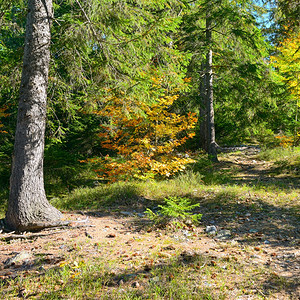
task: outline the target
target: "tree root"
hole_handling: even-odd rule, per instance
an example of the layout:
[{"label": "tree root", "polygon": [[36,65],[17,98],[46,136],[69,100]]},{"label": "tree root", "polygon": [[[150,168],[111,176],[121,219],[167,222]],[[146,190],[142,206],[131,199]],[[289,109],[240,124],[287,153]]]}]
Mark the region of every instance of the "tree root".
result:
[{"label": "tree root", "polygon": [[[12,231],[8,228],[7,228],[5,223],[5,219],[1,219],[0,222],[0,240],[9,240],[21,238],[26,239],[30,239],[32,238],[45,236],[55,234],[60,232],[62,231],[55,231],[48,233],[38,233],[37,231],[57,229],[68,229],[64,231],[66,231],[69,229],[74,229],[82,227],[91,227],[94,225],[87,224],[82,224],[84,223],[88,223],[89,219],[87,216],[87,218],[83,220],[71,221],[64,221],[44,223],[37,223],[31,226],[30,225],[30,230],[26,230],[21,234],[19,234],[19,230],[16,234],[16,231]],[[29,231],[31,234],[26,233]],[[81,225],[77,225],[75,224],[80,224]]]}]

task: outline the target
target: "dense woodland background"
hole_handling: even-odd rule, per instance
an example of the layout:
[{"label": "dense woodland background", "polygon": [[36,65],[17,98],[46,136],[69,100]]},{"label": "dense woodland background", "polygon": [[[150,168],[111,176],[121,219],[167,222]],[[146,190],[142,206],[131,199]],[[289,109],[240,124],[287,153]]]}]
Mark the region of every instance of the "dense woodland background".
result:
[{"label": "dense woodland background", "polygon": [[[207,53],[212,49],[213,94],[216,142],[220,147],[244,144],[258,145],[262,147],[299,146],[299,5],[298,1],[217,1],[86,1],[65,1],[54,1],[54,19],[52,28],[51,61],[48,94],[48,107],[45,160],[46,188],[48,193],[56,193],[62,184],[72,190],[75,186],[88,184],[96,178],[92,173],[94,169],[102,182],[134,178],[143,179],[172,177],[196,161],[200,154],[208,150],[205,123],[207,112],[205,91],[207,87],[205,82]],[[10,1],[2,0],[0,6],[0,133],[1,185],[7,188],[13,146],[22,62],[26,16],[26,1]],[[88,171],[88,179],[77,175]],[[53,174],[57,174],[56,182],[50,182]],[[212,36],[208,40],[208,30]]]}]

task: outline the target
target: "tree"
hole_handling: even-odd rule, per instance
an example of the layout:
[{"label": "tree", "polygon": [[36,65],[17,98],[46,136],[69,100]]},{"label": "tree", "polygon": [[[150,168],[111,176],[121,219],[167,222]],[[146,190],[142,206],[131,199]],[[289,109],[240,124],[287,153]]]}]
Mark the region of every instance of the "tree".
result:
[{"label": "tree", "polygon": [[217,152],[217,145],[215,139],[215,132],[214,115],[213,92],[213,62],[212,39],[212,21],[211,17],[207,11],[206,20],[206,40],[208,47],[206,58],[205,84],[206,88],[205,90],[206,108],[207,135],[208,153],[211,160],[218,163]]},{"label": "tree", "polygon": [[187,152],[184,156],[176,150],[183,146],[188,139],[194,136],[193,128],[197,120],[195,114],[189,113],[186,115],[182,115],[172,112],[172,106],[178,97],[177,93],[164,93],[164,89],[159,88],[163,78],[153,77],[153,88],[161,91],[161,97],[151,104],[145,103],[138,98],[128,98],[124,95],[117,96],[113,94],[107,97],[106,101],[101,109],[94,112],[106,119],[106,124],[101,126],[101,131],[98,135],[102,141],[103,148],[109,149],[108,153],[105,157],[88,159],[88,161],[99,167],[96,171],[100,177],[108,180],[112,182],[122,179],[136,178],[143,179],[169,177],[174,175],[184,170],[186,165],[194,162]]},{"label": "tree", "polygon": [[[261,34],[254,17],[257,7],[250,1],[199,0],[190,6],[183,18],[178,46],[181,49],[185,49],[193,54],[188,70],[187,77],[191,77],[191,91],[184,96],[185,103],[189,101],[191,106],[198,107],[200,112],[198,132],[196,133],[197,143],[203,149],[209,152],[210,136],[213,137],[213,126],[207,126],[215,124],[216,139],[221,143],[230,143],[243,142],[247,138],[252,138],[254,129],[267,116],[262,116],[261,112],[270,112],[270,90],[268,78],[268,66],[264,59],[268,54],[268,46]],[[209,110],[214,114],[215,122],[209,121],[213,115],[209,116]],[[208,58],[214,58],[211,67],[208,63]],[[209,56],[211,50],[213,57]],[[215,140],[211,145],[216,145]],[[213,70],[210,76],[210,68]],[[209,157],[216,157],[215,154]]]},{"label": "tree", "polygon": [[50,55],[50,47],[51,35],[50,31],[53,15],[52,0],[28,0],[28,10],[23,64],[18,113],[11,178],[10,185],[10,193],[5,222],[8,228],[21,231],[28,230],[37,230],[42,228],[56,225],[60,223],[61,213],[48,202],[44,188],[43,164],[44,148],[44,141],[46,118],[46,111],[48,75]]},{"label": "tree", "polygon": [[277,81],[287,92],[285,96],[285,105],[289,110],[288,114],[294,118],[294,122],[291,122],[293,128],[294,134],[294,142],[296,141],[296,137],[298,133],[299,123],[298,111],[300,106],[300,63],[299,65],[300,57],[300,32],[285,32],[285,38],[280,44],[277,48],[277,53],[275,56],[271,56],[271,62],[276,71],[274,73]]}]

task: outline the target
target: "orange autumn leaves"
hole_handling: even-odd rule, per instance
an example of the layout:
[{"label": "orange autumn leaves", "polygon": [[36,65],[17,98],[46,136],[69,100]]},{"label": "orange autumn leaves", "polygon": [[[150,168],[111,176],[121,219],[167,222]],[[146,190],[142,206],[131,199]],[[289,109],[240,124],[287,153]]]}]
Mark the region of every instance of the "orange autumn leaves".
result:
[{"label": "orange autumn leaves", "polygon": [[112,95],[106,98],[103,104],[103,109],[93,112],[107,119],[107,123],[101,126],[101,132],[99,136],[102,140],[102,147],[112,150],[117,155],[91,159],[87,160],[100,167],[95,170],[101,178],[106,178],[110,181],[114,181],[131,177],[142,179],[153,178],[158,176],[165,177],[171,176],[185,169],[186,164],[193,162],[187,153],[183,154],[175,150],[190,138],[194,136],[193,128],[198,120],[193,112],[186,115],[180,115],[170,111],[170,108],[178,96],[176,95],[162,97],[154,103],[148,104],[124,97],[120,98]]}]

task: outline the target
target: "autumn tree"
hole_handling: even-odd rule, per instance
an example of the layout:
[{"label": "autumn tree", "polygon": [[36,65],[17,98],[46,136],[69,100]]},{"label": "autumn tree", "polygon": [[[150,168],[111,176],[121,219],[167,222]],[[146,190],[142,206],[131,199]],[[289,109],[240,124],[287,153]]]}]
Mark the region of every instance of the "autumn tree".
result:
[{"label": "autumn tree", "polygon": [[50,226],[56,225],[60,222],[61,214],[57,209],[50,205],[47,200],[44,188],[43,163],[44,149],[44,138],[46,121],[48,72],[50,56],[50,42],[51,38],[50,31],[53,15],[52,0],[28,0],[28,12],[26,30],[25,45],[18,114],[10,187],[10,193],[8,207],[5,220],[7,227],[12,229],[21,231],[26,230],[35,230]]},{"label": "autumn tree", "polygon": [[[271,61],[272,65],[275,69],[274,75],[277,82],[289,93],[285,93],[284,98],[285,106],[289,108],[287,114],[293,117],[292,128],[293,126],[294,142],[298,134],[299,126],[300,88],[300,31],[297,32],[286,32],[284,40],[282,41],[276,49],[277,50],[277,54],[271,57]],[[288,27],[285,28],[288,30]]]},{"label": "autumn tree", "polygon": [[160,88],[163,83],[163,78],[156,77],[152,77],[152,85],[154,90],[158,89],[154,95],[160,94],[160,97],[152,100],[152,103],[145,103],[138,98],[128,97],[122,93],[117,95],[110,91],[103,102],[102,108],[93,112],[100,116],[105,120],[101,126],[99,136],[102,142],[103,148],[108,149],[108,154],[103,157],[97,157],[87,160],[97,167],[96,170],[100,178],[110,181],[133,178],[144,179],[170,177],[184,170],[187,164],[194,162],[188,153],[179,153],[178,148],[183,146],[188,139],[194,136],[193,129],[197,120],[195,113],[189,113],[185,115],[181,115],[172,111],[172,106],[178,97],[175,91],[167,93],[164,89]]}]

